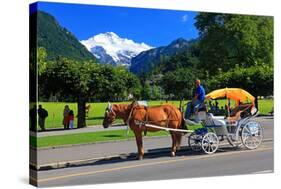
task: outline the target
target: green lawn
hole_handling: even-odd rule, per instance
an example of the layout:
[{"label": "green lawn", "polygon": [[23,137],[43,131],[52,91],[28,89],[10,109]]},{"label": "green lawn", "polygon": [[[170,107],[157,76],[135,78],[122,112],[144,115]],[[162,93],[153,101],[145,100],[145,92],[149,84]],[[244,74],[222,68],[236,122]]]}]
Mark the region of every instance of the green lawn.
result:
[{"label": "green lawn", "polygon": [[[130,129],[128,136],[126,135],[127,131],[125,130],[106,130],[104,131],[93,132],[87,133],[82,133],[72,134],[60,135],[43,137],[39,137],[37,138],[33,136],[30,136],[30,144],[31,146],[40,148],[41,147],[50,147],[74,144],[81,144],[99,142],[105,141],[109,141],[122,140],[130,138],[134,138],[134,134]],[[160,131],[158,132],[147,132],[147,136],[149,137],[154,136],[165,136],[169,135],[169,132],[165,131]],[[201,127],[201,125],[195,125],[193,126],[189,126],[188,129],[193,130],[194,130]]]},{"label": "green lawn", "polygon": [[[77,103],[52,102],[41,102],[42,106],[48,111],[49,115],[46,120],[46,128],[56,128],[63,127],[62,123],[63,115],[63,111],[64,107],[66,104],[73,110],[76,115],[77,113]],[[89,103],[91,104],[91,108],[89,112],[89,116],[86,119],[87,125],[100,125],[101,126],[106,106],[107,108],[107,103]],[[270,112],[273,106],[273,100],[259,100],[259,109],[260,113],[267,114]],[[149,105],[158,105],[166,103],[165,101],[149,101]],[[178,107],[179,105],[179,101],[169,101],[169,103],[173,104]],[[219,106],[224,106],[225,102],[225,100],[219,100]],[[116,123],[122,123],[122,120],[116,120]],[[132,102],[120,102],[122,103],[126,103],[127,104]]]},{"label": "green lawn", "polygon": [[[76,144],[94,143],[95,142],[109,141],[122,140],[130,138],[134,138],[134,135],[132,131],[129,132],[128,136],[126,136],[126,130],[110,130],[108,131],[102,131],[86,133],[69,134],[65,135],[50,136],[44,137],[38,137],[36,140],[36,137],[30,136],[30,144],[31,146],[40,148],[41,147],[58,146]],[[158,132],[148,132],[147,135],[148,137],[153,136],[164,136],[169,135],[169,133],[165,131],[160,131]]]},{"label": "green lawn", "polygon": [[[46,120],[46,128],[59,128],[59,127],[63,128],[62,122],[63,118],[63,112],[65,104],[69,105],[70,109],[74,111],[75,115],[77,115],[77,103],[54,102],[40,102],[40,103],[43,107],[43,108],[47,110],[49,115]],[[101,103],[86,103],[91,105],[91,109],[90,109],[88,117],[86,119],[86,124],[89,125],[101,125],[102,123],[106,107],[107,107],[107,103],[103,102]],[[157,105],[165,103],[165,101],[153,101],[149,102],[149,105]],[[174,104],[178,106],[179,105],[179,101],[171,101],[170,103]],[[123,121],[118,119],[117,118],[116,123],[123,123]],[[118,102],[120,105],[122,103],[129,104],[132,102]]]}]

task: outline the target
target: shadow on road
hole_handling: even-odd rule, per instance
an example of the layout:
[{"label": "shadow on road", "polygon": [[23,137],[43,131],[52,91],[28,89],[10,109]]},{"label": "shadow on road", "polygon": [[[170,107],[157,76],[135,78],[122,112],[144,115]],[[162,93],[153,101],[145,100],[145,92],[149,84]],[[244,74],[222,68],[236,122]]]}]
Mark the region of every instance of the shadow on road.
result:
[{"label": "shadow on road", "polygon": [[[137,160],[137,154],[135,153],[131,153],[129,154],[121,154],[115,157],[105,158],[97,160],[90,160],[86,162],[80,163],[69,163],[65,165],[62,167],[56,167],[56,168],[49,166],[40,168],[39,171],[44,171],[54,169],[59,169],[75,167],[95,166],[96,165],[116,164],[124,162],[128,162],[132,161],[141,162],[141,160]],[[170,152],[171,148],[157,148],[159,149],[154,149],[148,150],[148,152],[144,155],[144,159],[154,159],[164,157],[172,157],[170,156]],[[182,147],[181,150],[177,151],[176,155],[177,157],[184,156],[191,156],[204,155],[204,153],[202,152],[195,152],[190,149],[190,148],[186,147]],[[230,147],[223,147],[219,149],[216,153],[228,152],[229,151],[241,150],[241,149]],[[33,169],[35,168],[31,167],[29,168]]]}]

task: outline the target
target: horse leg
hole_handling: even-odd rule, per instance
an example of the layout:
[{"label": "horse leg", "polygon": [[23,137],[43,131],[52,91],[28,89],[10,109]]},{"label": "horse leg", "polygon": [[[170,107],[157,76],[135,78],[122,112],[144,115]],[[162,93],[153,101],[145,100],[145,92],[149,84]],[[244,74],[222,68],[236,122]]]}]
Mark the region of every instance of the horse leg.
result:
[{"label": "horse leg", "polygon": [[182,133],[178,132],[175,132],[175,136],[176,140],[175,138],[176,142],[176,150],[180,150],[181,145]]},{"label": "horse leg", "polygon": [[143,147],[142,134],[141,130],[134,130],[135,137],[138,150],[138,154],[137,158],[140,160],[141,160],[143,159],[144,151]]},{"label": "horse leg", "polygon": [[176,139],[175,134],[172,130],[170,133],[171,134],[172,142],[171,153],[171,157],[174,157],[175,156],[176,148]]}]

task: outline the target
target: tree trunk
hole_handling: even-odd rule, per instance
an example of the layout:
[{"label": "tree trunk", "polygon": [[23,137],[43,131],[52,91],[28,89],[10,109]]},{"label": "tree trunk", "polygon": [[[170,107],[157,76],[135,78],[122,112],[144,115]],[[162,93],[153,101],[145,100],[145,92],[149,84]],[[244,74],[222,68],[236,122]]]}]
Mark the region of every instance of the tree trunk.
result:
[{"label": "tree trunk", "polygon": [[86,127],[86,121],[85,116],[86,118],[86,113],[85,109],[86,103],[85,99],[81,97],[79,97],[78,100],[78,116],[77,127],[80,128]]}]

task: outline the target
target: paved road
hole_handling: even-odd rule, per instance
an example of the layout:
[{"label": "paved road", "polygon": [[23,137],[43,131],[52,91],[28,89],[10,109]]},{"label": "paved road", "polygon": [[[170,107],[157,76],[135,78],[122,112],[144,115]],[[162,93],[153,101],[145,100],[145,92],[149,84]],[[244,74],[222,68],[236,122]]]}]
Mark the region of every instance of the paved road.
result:
[{"label": "paved road", "polygon": [[[213,155],[194,154],[193,152],[187,150],[179,152],[175,158],[169,157],[169,153],[154,153],[154,155],[147,157],[142,161],[133,160],[130,156],[128,159],[116,158],[110,158],[105,161],[99,161],[81,166],[77,166],[60,169],[47,170],[38,172],[39,186],[54,186],[80,184],[89,184],[115,182],[140,181],[161,179],[189,178],[193,177],[212,176],[242,174],[273,172],[273,141],[264,142],[259,149],[251,151],[243,149],[238,151],[226,146]],[[150,151],[156,150],[162,147],[166,149],[170,147],[170,138],[146,139],[144,144],[146,149]],[[265,139],[273,138],[273,117],[260,117],[256,119],[261,122],[265,129]],[[78,153],[86,154],[90,157],[93,154],[99,155],[105,151],[100,145],[100,149],[96,151],[90,149],[97,145],[86,145],[78,147],[86,147],[78,151],[72,149],[72,155],[68,156],[75,158]],[[114,149],[122,154],[122,150],[126,151],[135,152],[136,147],[133,141],[127,141],[118,148],[117,146],[107,145],[107,149]],[[31,175],[36,179],[35,171],[31,171]],[[43,157],[42,155],[39,159]]]},{"label": "paved road", "polygon": [[[88,184],[137,181],[169,179],[186,178],[229,175],[259,173],[273,172],[273,155],[272,142],[267,142],[258,149],[252,151],[248,150],[240,151],[225,148],[223,152],[218,152],[212,155],[192,154],[192,152],[188,151],[173,158],[169,157],[169,154],[161,154],[151,157],[149,157],[141,161],[133,160],[122,160],[107,162],[102,162],[95,165],[91,165],[45,171],[39,171],[38,176],[39,186],[60,186],[65,185]],[[35,174],[33,171],[31,174]]]}]

